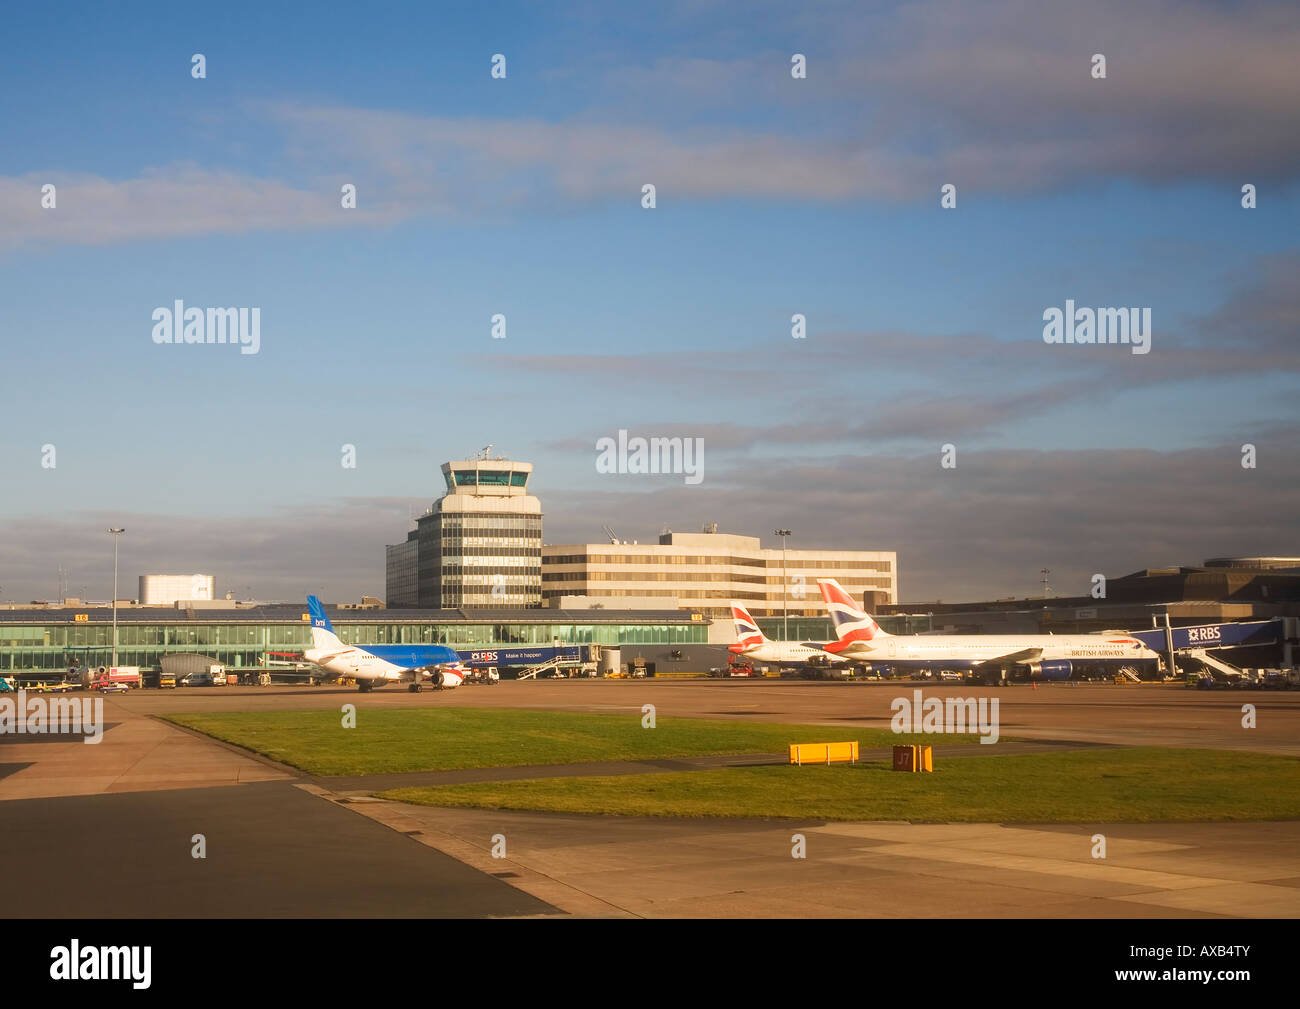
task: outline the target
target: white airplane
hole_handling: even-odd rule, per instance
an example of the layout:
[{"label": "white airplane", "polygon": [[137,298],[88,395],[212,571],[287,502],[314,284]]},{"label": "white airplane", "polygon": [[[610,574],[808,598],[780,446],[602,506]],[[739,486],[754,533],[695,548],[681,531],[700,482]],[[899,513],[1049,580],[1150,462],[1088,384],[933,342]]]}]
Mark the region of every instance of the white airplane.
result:
[{"label": "white airplane", "polygon": [[840,664],[847,662],[847,658],[829,654],[819,644],[788,641],[773,641],[764,634],[746,608],[733,601],[731,605],[733,620],[737,641],[728,647],[731,652],[756,661],[802,667],[821,663]]},{"label": "white airplane", "polygon": [[419,692],[427,679],[435,687],[448,690],[463,683],[466,672],[456,651],[442,645],[375,645],[364,647],[348,645],[337,637],[317,597],[308,595],[307,599],[311,617],[313,647],[304,653],[305,660],[336,676],[355,678],[360,691],[367,692],[386,683],[406,682],[410,692]]},{"label": "white airplane", "polygon": [[824,646],[827,651],[853,659],[891,666],[943,669],[966,669],[986,672],[989,683],[1004,679],[1003,670],[1023,669],[1031,679],[1070,679],[1075,666],[1102,663],[1158,662],[1160,656],[1138,639],[1122,631],[1087,634],[959,635],[946,634],[894,636],[883,630],[833,578],[817,580],[839,639]]}]

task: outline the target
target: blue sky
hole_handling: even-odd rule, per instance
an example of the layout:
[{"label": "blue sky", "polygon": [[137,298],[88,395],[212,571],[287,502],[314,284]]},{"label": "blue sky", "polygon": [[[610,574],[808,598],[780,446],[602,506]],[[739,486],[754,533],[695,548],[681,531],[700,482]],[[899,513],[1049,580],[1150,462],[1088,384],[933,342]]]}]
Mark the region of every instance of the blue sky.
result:
[{"label": "blue sky", "polygon": [[[879,6],[681,3],[623,13],[599,5],[315,6],[309,14],[242,3],[194,11],[153,4],[12,11],[0,58],[6,141],[0,149],[0,324],[6,358],[0,599],[49,597],[57,564],[82,572],[92,595],[104,595],[101,525],[137,530],[129,571],[202,570],[267,597],[295,597],[304,582],[339,598],[383,593],[382,544],[403,538],[407,514],[439,493],[438,464],[486,445],[534,462],[551,542],[588,541],[610,520],[630,538],[711,522],[763,537],[778,525],[809,530],[804,546],[898,549],[904,598],[1026,594],[1044,564],[1075,578],[1236,552],[1295,552],[1298,158],[1298,13],[1290,4],[1016,5],[937,2]],[[705,438],[705,484],[594,472],[594,440],[618,430]],[[1070,298],[1080,305],[1151,307],[1153,351],[1044,345],[1041,312]],[[151,312],[180,298],[189,306],[259,306],[262,350],[153,344]],[[1096,523],[1122,506],[1144,522],[1052,524],[1062,501],[1097,500]],[[1251,474],[1230,467],[1250,440],[1271,447]],[[937,468],[942,443],[960,447],[957,471]],[[358,209],[338,206],[342,183],[358,185]],[[793,52],[808,56],[807,80],[790,78]],[[1092,53],[1108,56],[1107,79],[1089,77]],[[790,339],[794,312],[808,316],[808,339]],[[57,209],[38,208],[44,183],[58,186]],[[939,208],[942,184],[957,185],[957,209]],[[1240,207],[1242,184],[1258,186],[1258,209]],[[641,183],[657,185],[657,208],[640,207]],[[507,339],[491,340],[489,318],[507,316]],[[357,469],[339,466],[341,445],[357,446]],[[490,78],[492,54],[506,55],[507,79]],[[194,52],[207,56],[206,80],[189,75]],[[57,468],[40,467],[43,445],[56,446]],[[1203,476],[1220,466],[1244,487]]]}]

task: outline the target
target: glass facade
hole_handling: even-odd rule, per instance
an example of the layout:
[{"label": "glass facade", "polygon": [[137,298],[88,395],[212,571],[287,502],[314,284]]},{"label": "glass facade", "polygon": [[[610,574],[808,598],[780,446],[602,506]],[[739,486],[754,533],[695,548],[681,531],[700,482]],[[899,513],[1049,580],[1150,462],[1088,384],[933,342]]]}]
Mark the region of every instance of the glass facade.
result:
[{"label": "glass facade", "polygon": [[529,474],[525,472],[505,470],[501,471],[486,469],[458,469],[450,471],[447,482],[449,491],[459,488],[492,487],[513,487],[522,488],[526,486]]},{"label": "glass facade", "polygon": [[[340,639],[357,645],[423,643],[463,648],[515,644],[698,644],[707,643],[708,624],[703,621],[675,623],[562,623],[544,622],[496,623],[352,622],[334,617],[332,621]],[[126,623],[119,613],[118,664],[156,672],[164,654],[199,652],[236,670],[259,667],[267,651],[301,652],[310,646],[310,627],[304,622],[205,623],[200,620],[169,623]],[[112,653],[112,626],[108,622],[74,623],[61,619],[53,623],[0,624],[0,672],[63,672],[74,664],[84,667],[110,664]]]},{"label": "glass facade", "polygon": [[386,546],[386,605],[397,607],[418,607],[418,541],[416,532],[412,531],[406,542]]},{"label": "glass facade", "polygon": [[507,512],[441,512],[422,517],[418,523],[418,606],[446,609],[469,607],[529,607],[541,605],[541,567],[542,515]]}]

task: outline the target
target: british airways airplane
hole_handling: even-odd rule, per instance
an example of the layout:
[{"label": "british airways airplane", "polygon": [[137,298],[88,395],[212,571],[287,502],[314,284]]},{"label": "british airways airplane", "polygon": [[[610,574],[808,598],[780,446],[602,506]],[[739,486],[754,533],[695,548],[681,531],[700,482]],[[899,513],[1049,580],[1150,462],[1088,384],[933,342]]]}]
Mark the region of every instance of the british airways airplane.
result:
[{"label": "british airways airplane", "polygon": [[988,683],[1001,681],[1001,669],[1023,669],[1031,679],[1070,679],[1076,665],[1117,662],[1157,662],[1160,656],[1137,638],[1120,631],[1085,634],[1019,634],[1015,635],[951,634],[894,636],[883,630],[833,578],[817,580],[839,639],[823,646],[827,652],[860,661],[889,666],[955,669],[966,669],[987,674]]},{"label": "british airways airplane", "polygon": [[845,663],[847,659],[826,652],[821,644],[786,641],[771,641],[761,630],[754,619],[745,607],[733,601],[731,605],[734,627],[737,641],[729,646],[730,652],[761,662],[770,662],[775,664],[802,667],[810,665],[822,658],[831,663]]},{"label": "british airways airplane", "polygon": [[364,647],[349,645],[338,638],[318,598],[309,594],[307,598],[311,618],[312,648],[303,653],[305,660],[336,676],[355,678],[360,691],[367,692],[386,683],[406,682],[410,692],[419,692],[426,678],[436,688],[451,689],[463,683],[465,671],[455,650],[442,645],[372,645]]}]

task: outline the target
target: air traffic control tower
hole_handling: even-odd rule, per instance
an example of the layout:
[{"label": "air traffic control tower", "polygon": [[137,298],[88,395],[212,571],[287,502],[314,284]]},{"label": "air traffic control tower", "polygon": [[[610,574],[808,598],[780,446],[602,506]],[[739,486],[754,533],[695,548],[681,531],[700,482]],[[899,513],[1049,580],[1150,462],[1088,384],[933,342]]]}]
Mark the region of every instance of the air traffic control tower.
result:
[{"label": "air traffic control tower", "polygon": [[539,500],[527,492],[533,464],[489,456],[490,446],[475,458],[444,463],[441,468],[447,490],[416,523],[405,542],[386,547],[387,606],[435,609],[535,607],[541,604],[542,513]]}]

